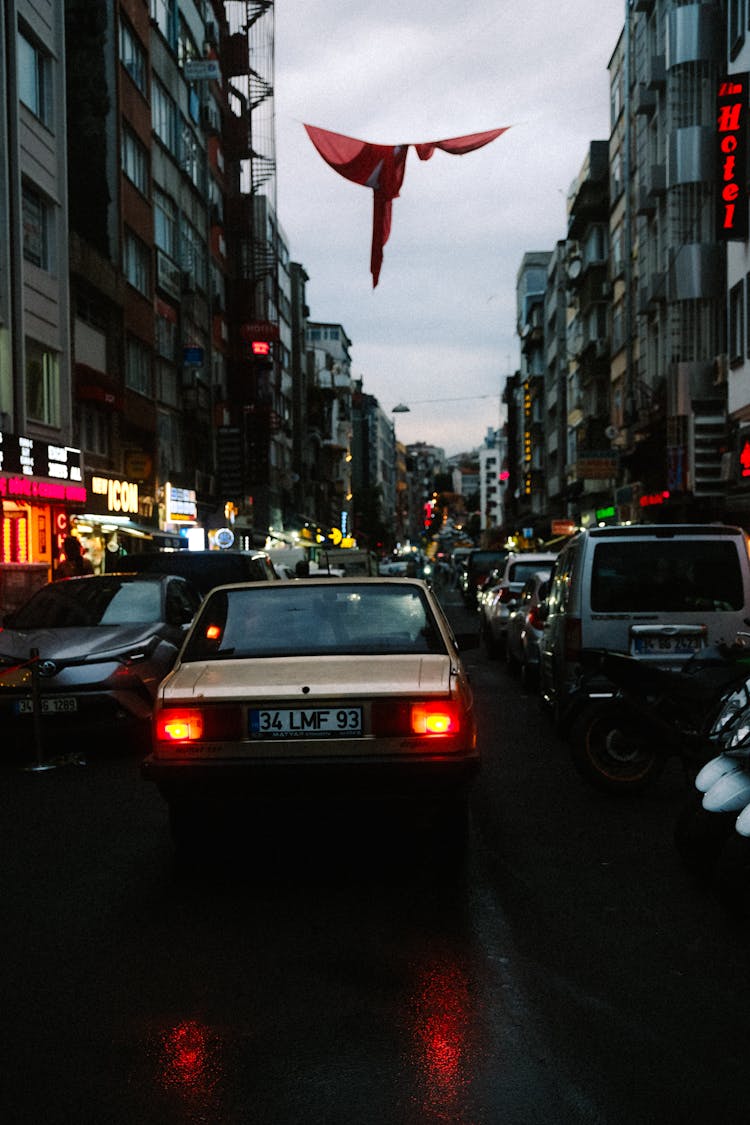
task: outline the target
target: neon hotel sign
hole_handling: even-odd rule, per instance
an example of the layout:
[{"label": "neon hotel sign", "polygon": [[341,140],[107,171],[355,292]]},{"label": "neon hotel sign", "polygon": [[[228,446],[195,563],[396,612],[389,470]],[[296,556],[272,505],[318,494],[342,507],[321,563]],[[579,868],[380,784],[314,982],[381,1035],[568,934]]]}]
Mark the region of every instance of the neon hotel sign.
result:
[{"label": "neon hotel sign", "polygon": [[724,240],[746,240],[748,236],[747,162],[748,73],[730,75],[720,83],[718,95],[717,120],[718,154],[718,201],[717,230],[718,238]]}]

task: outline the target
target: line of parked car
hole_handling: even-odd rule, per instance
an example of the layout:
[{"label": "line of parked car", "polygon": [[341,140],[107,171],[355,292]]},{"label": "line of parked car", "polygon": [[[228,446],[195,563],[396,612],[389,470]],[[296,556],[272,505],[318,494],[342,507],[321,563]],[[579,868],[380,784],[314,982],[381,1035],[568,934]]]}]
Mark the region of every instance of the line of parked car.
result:
[{"label": "line of parked car", "polygon": [[[654,693],[661,673],[687,672],[707,661],[725,662],[750,629],[750,565],[747,534],[738,527],[698,524],[609,526],[583,530],[568,540],[557,554],[527,552],[508,555],[504,564],[493,571],[478,593],[479,633],[490,656],[504,657],[511,671],[520,670],[526,688],[535,683],[558,732],[568,739],[576,768],[601,789],[634,791],[646,785],[666,758],[666,732],[661,746],[645,722],[635,720],[633,707],[623,702],[622,661],[631,662],[630,688],[639,681],[645,694]],[[619,679],[614,680],[612,654],[617,654]]]}]

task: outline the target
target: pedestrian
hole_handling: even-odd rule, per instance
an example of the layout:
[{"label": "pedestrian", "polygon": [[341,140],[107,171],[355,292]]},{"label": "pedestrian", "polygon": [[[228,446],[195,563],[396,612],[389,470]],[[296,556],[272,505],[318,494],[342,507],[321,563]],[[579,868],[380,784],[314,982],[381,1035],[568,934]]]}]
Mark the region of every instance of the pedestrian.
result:
[{"label": "pedestrian", "polygon": [[92,563],[83,553],[80,541],[73,535],[66,537],[63,544],[64,554],[64,560],[58,567],[54,579],[59,579],[83,575],[94,574],[94,569]]}]

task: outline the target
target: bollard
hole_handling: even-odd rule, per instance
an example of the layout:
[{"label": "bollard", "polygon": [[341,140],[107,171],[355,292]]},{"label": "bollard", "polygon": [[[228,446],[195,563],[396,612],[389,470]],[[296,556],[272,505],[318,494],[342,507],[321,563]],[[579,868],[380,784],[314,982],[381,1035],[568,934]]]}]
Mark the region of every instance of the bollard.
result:
[{"label": "bollard", "polygon": [[30,772],[41,772],[56,768],[53,762],[44,763],[43,756],[42,717],[41,704],[41,694],[39,688],[38,649],[31,649],[30,656],[31,678],[32,717],[36,762],[24,768]]}]

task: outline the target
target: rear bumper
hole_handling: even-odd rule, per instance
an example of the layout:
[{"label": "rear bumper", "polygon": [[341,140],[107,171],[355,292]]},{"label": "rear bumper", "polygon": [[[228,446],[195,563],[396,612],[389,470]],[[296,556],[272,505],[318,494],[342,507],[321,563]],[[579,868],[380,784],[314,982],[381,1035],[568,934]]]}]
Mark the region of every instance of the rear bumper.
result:
[{"label": "rear bumper", "polygon": [[166,762],[150,755],[141,763],[142,774],[148,780],[155,782],[166,800],[303,799],[339,798],[360,801],[379,799],[400,800],[448,799],[459,795],[468,788],[479,769],[479,755],[473,751],[464,755],[404,760],[310,760],[290,759],[270,761],[228,760]]}]

